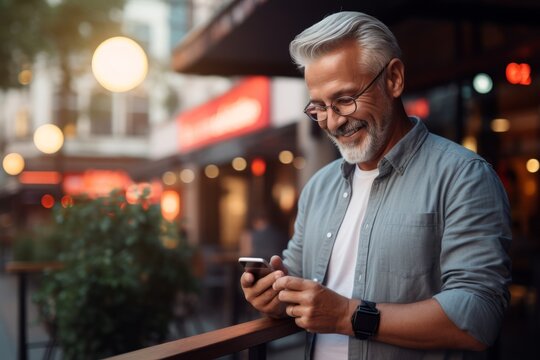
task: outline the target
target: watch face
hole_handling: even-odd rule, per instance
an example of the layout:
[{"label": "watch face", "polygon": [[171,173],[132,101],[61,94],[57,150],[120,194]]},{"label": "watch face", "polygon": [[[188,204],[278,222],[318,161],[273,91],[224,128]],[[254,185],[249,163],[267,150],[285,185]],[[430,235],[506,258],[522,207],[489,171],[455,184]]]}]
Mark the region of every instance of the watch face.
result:
[{"label": "watch face", "polygon": [[366,339],[376,334],[378,327],[380,319],[380,314],[374,303],[369,303],[363,302],[357,309],[352,319],[352,323],[355,334],[356,337],[360,339]]}]

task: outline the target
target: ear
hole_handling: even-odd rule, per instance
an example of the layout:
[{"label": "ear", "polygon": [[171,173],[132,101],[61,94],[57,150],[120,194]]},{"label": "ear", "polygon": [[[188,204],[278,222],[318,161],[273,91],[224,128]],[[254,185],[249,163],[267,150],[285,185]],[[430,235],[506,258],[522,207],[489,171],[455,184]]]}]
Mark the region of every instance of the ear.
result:
[{"label": "ear", "polygon": [[396,98],[400,97],[403,91],[404,87],[404,64],[400,59],[394,58],[390,62],[388,66],[387,78],[386,79],[386,84],[388,92],[392,97]]}]

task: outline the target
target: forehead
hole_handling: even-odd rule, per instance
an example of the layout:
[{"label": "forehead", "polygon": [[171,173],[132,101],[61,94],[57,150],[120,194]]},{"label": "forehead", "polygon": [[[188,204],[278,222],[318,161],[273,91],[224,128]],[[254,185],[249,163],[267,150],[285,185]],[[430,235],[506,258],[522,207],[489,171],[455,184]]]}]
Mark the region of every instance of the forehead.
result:
[{"label": "forehead", "polygon": [[306,65],[304,75],[311,99],[315,100],[331,98],[340,92],[354,91],[358,89],[364,81],[366,70],[362,70],[361,61],[361,50],[353,40],[345,43],[341,46],[323,55]]}]

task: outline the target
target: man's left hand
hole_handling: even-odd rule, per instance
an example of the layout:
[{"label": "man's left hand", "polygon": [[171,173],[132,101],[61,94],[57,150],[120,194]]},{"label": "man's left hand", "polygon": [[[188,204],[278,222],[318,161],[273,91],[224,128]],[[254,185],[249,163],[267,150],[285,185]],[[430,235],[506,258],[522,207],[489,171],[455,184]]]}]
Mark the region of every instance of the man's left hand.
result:
[{"label": "man's left hand", "polygon": [[317,282],[287,275],[276,280],[273,285],[274,290],[279,291],[278,297],[280,301],[287,303],[286,311],[287,315],[295,318],[296,324],[310,332],[325,333],[339,333],[347,335],[354,335],[350,320],[352,314],[358,305],[359,301],[353,300],[343,296],[333,291]]}]

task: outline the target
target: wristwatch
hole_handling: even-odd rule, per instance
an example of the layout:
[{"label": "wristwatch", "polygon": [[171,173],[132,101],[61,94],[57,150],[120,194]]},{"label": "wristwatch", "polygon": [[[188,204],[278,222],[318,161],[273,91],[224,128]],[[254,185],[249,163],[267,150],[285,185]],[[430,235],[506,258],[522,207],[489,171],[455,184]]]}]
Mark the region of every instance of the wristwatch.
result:
[{"label": "wristwatch", "polygon": [[360,305],[356,309],[351,318],[352,327],[354,332],[357,339],[365,340],[376,334],[379,325],[380,317],[380,312],[376,307],[376,303],[368,301],[362,300]]}]

